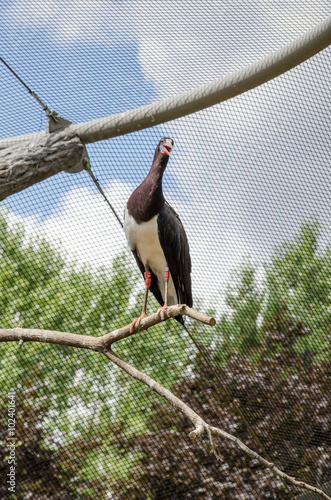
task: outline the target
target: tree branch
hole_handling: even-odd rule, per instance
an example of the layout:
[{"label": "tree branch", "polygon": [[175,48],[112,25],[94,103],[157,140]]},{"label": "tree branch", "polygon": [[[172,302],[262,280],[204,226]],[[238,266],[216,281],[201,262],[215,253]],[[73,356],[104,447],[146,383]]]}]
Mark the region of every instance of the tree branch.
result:
[{"label": "tree branch", "polygon": [[82,170],[83,166],[82,162],[84,147],[77,136],[72,134],[68,136],[68,131],[63,131],[48,134],[32,142],[20,144],[0,151],[0,201],[12,194],[28,188],[28,187],[62,171],[72,172],[73,173]]},{"label": "tree branch", "polygon": [[[0,329],[0,342],[19,341],[19,347],[25,341],[30,341],[71,346],[102,352],[107,358],[133,378],[143,383],[165,399],[176,409],[180,410],[194,425],[194,429],[189,435],[193,440],[206,433],[209,439],[211,449],[215,456],[220,460],[220,455],[213,436],[221,437],[231,441],[239,447],[249,456],[257,460],[262,465],[272,470],[275,474],[296,486],[316,493],[326,500],[331,500],[329,496],[321,490],[304,482],[297,480],[278,469],[275,464],[266,460],[260,455],[246,446],[241,440],[221,429],[210,425],[188,406],[171,392],[146,374],[141,372],[125,361],[112,351],[111,344],[142,331],[146,330],[152,326],[162,322],[160,314],[155,313],[135,324],[134,330],[130,333],[130,324],[100,337],[45,330],[17,328],[11,329]],[[166,308],[165,320],[180,314],[185,315],[212,326],[216,323],[214,319],[192,309],[185,305],[176,305]]]},{"label": "tree branch", "polygon": [[[131,325],[127,325],[119,329],[99,337],[47,330],[33,329],[26,329],[18,327],[11,329],[0,329],[0,342],[13,341],[27,341],[58,344],[97,351],[102,351],[118,341],[145,330],[163,321],[157,312],[135,323],[133,332],[129,331]],[[207,325],[213,326],[217,323],[214,318],[209,317],[204,314],[194,310],[183,304],[168,306],[165,312],[165,320],[180,314],[193,318]]]},{"label": "tree branch", "polygon": [[[170,306],[165,310],[165,319],[179,315],[184,315],[210,326],[214,326],[216,323],[215,319],[207,316],[183,304]],[[130,332],[130,325],[121,328],[103,336],[102,347],[107,347],[120,340],[128,337],[132,335]],[[156,313],[141,320],[135,324],[133,334],[147,329],[161,322],[160,314]]]},{"label": "tree branch", "polygon": [[105,349],[104,355],[133,378],[145,384],[168,401],[176,408],[180,410],[193,424],[195,428],[189,435],[192,439],[202,436],[205,431],[207,433],[212,451],[218,460],[220,456],[217,446],[214,441],[213,436],[221,437],[233,442],[252,458],[256,459],[262,465],[270,469],[278,476],[286,480],[296,486],[316,493],[320,495],[326,500],[331,500],[331,498],[321,490],[304,482],[299,481],[283,472],[275,466],[275,464],[266,460],[260,455],[248,447],[240,440],[236,437],[219,428],[210,425],[204,421],[201,417],[182,401],[156,381],[144,373],[138,370],[122,359],[110,349]]}]

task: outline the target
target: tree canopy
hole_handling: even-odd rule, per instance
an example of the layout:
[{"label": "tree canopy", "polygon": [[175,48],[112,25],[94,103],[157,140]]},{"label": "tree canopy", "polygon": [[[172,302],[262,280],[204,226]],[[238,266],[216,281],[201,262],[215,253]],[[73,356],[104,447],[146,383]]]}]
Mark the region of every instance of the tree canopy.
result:
[{"label": "tree canopy", "polygon": [[[116,346],[117,352],[139,369],[150,374],[214,424],[219,424],[261,452],[265,452],[288,472],[313,482],[327,480],[331,475],[330,409],[331,250],[318,247],[319,226],[317,220],[311,219],[304,223],[296,237],[278,247],[264,267],[264,278],[257,280],[257,267],[249,258],[239,268],[227,290],[226,301],[229,309],[210,333],[204,326],[188,323],[200,351],[196,349],[180,326],[172,321],[125,340]],[[28,343],[19,348],[14,342],[1,345],[1,393],[5,395],[12,386],[17,392],[18,460],[20,464],[17,494],[12,498],[23,498],[26,493],[45,498],[106,498],[107,493],[116,499],[139,498],[142,490],[148,499],[161,498],[161,492],[171,491],[172,498],[215,498],[221,494],[234,499],[240,490],[249,494],[259,491],[259,498],[292,498],[285,486],[231,445],[221,443],[222,462],[218,463],[207,450],[203,451],[189,441],[185,432],[187,424],[184,417],[176,415],[154,394],[119,371],[94,352],[48,344]],[[142,295],[136,293],[136,284],[140,277],[131,265],[128,254],[121,254],[106,268],[96,270],[69,260],[42,236],[32,241],[21,226],[11,226],[5,212],[0,212],[0,323],[3,328],[24,327],[100,335],[129,323],[140,313]],[[6,428],[4,420],[1,424],[1,441],[5,442]],[[149,310],[158,308],[150,297]],[[1,411],[6,411],[6,403],[3,399]]]}]

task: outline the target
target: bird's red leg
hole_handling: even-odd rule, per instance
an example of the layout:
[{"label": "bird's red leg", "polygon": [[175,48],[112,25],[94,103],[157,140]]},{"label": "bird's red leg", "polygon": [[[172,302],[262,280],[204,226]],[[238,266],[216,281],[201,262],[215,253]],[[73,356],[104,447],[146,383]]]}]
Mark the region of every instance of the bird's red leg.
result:
[{"label": "bird's red leg", "polygon": [[158,310],[157,313],[160,314],[160,315],[162,322],[165,318],[165,310],[168,306],[168,283],[170,275],[168,266],[167,268],[166,266],[164,275],[165,281],[165,296],[164,303],[163,307]]},{"label": "bird's red leg", "polygon": [[151,275],[150,271],[145,271],[144,275],[145,281],[145,291],[144,302],[142,312],[139,318],[135,318],[131,324],[130,329],[130,333],[133,333],[134,327],[136,323],[140,321],[140,319],[147,317],[146,312],[148,293],[149,289],[151,285]]}]

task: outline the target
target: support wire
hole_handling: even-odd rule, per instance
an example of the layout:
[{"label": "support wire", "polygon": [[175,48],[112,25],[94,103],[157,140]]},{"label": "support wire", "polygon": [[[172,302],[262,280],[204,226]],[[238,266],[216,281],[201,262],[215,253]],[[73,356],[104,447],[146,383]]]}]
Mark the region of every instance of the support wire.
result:
[{"label": "support wire", "polygon": [[121,227],[123,228],[123,224],[119,217],[117,213],[106,196],[100,185],[98,181],[95,177],[91,169],[91,165],[87,157],[84,160],[84,167],[92,179],[97,188],[110,208],[115,216]]},{"label": "support wire", "polygon": [[34,98],[42,107],[48,116],[53,118],[57,122],[56,115],[53,110],[50,110],[41,100],[33,90],[29,88],[29,87],[8,64],[1,56],[0,60],[9,70],[16,78],[28,91]]}]

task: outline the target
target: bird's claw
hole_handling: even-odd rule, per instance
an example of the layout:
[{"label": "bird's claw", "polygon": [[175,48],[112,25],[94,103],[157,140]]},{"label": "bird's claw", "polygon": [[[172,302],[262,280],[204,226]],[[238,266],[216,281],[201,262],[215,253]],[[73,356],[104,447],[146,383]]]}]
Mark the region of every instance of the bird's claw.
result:
[{"label": "bird's claw", "polygon": [[140,326],[140,320],[147,317],[148,316],[144,313],[143,312],[140,316],[140,317],[134,319],[130,326],[130,332],[131,334],[135,331],[133,330],[138,330]]},{"label": "bird's claw", "polygon": [[166,305],[165,305],[157,311],[157,314],[163,322],[165,319],[165,312],[168,306]]}]

